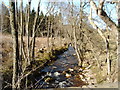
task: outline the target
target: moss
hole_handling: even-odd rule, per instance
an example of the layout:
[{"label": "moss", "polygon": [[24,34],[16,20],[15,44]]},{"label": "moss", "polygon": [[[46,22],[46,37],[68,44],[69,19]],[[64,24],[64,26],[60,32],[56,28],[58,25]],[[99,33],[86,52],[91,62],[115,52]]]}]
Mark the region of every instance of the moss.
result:
[{"label": "moss", "polygon": [[50,60],[50,56],[49,53],[44,53],[43,56],[43,60]]},{"label": "moss", "polygon": [[[41,71],[39,70],[43,68],[47,65],[49,65],[54,62],[58,55],[62,54],[63,52],[67,50],[67,47],[54,47],[53,51],[52,49],[51,52],[38,53],[38,54],[32,67],[33,68],[34,68],[38,66],[42,65],[40,68],[33,72],[33,74],[32,74],[28,77],[28,81],[29,83],[28,84],[30,85],[30,81],[32,81],[32,83],[35,83],[34,78],[41,76],[40,75],[39,71]],[[46,77],[45,81],[50,81],[53,79],[47,78]]]},{"label": "moss", "polygon": [[[30,75],[28,77],[28,84],[29,86],[32,80],[33,84],[35,82],[34,79],[34,78],[39,77],[40,73],[39,74],[40,69],[46,66],[46,65],[49,65],[54,62],[54,61],[57,57],[57,56],[61,54],[68,49],[66,48],[68,47],[54,47],[54,49],[49,52],[39,53],[38,52],[34,62],[33,61],[32,69],[30,65],[30,70],[35,68],[39,66],[42,66],[40,68],[35,71]],[[0,73],[1,71],[3,74],[4,81],[6,81],[10,83],[12,82],[12,61],[11,63],[12,59],[11,61],[9,60],[10,61],[9,64],[5,64],[4,67],[4,69],[1,69]],[[27,67],[27,69],[24,74],[28,73],[29,71],[29,67]],[[22,61],[23,64],[23,68],[25,65],[24,61],[25,61],[24,59],[23,62]],[[22,83],[24,87],[25,80],[21,80],[24,82]],[[6,86],[5,82],[4,84],[3,82],[3,86]],[[47,61],[47,64],[46,63]]]},{"label": "moss", "polygon": [[101,69],[96,66],[93,66],[91,69],[94,74],[95,74],[96,81],[99,85],[99,83],[103,83],[106,78],[106,74],[105,76],[106,72],[101,70]]},{"label": "moss", "polygon": [[103,82],[105,79],[106,78],[102,76],[102,73],[97,73],[96,78],[97,83],[100,84],[98,83],[103,83]]},{"label": "moss", "polygon": [[44,63],[45,60],[49,60],[57,58],[57,54],[58,55],[62,53],[67,50],[67,49],[66,45],[65,47],[53,47],[55,48],[50,51],[51,52],[38,53],[36,60],[37,61],[43,61]]},{"label": "moss", "polygon": [[[45,63],[48,62],[47,65],[49,65],[54,62],[54,61],[57,57],[59,55],[68,49],[66,48],[68,47],[54,47],[53,51],[52,49],[51,52],[38,53],[37,57],[35,58],[35,62],[33,66],[34,68],[40,65],[44,65],[42,67],[46,66],[43,64],[47,64]],[[35,76],[36,76],[36,75],[35,74]]]}]

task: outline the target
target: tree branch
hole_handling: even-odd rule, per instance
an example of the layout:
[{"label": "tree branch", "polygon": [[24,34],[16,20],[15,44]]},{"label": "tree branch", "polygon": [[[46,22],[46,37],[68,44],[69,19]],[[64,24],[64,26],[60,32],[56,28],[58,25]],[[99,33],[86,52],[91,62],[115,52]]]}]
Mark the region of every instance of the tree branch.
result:
[{"label": "tree branch", "polygon": [[116,28],[117,27],[115,23],[114,23],[103,9],[104,4],[104,0],[100,1],[100,3],[98,7],[97,6],[93,0],[90,0],[90,4],[91,8],[93,8],[98,16],[104,21],[107,25],[108,26],[111,28]]},{"label": "tree branch", "polygon": [[92,21],[92,8],[90,8],[90,14],[88,18],[90,22],[90,23],[93,27],[97,29],[98,32],[106,44],[106,39],[102,33],[100,28]]}]

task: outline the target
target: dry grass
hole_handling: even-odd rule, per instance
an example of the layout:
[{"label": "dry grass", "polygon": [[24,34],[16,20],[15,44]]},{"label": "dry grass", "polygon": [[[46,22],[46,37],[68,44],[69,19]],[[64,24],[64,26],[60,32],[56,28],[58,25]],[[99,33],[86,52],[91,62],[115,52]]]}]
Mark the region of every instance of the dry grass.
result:
[{"label": "dry grass", "polygon": [[[0,40],[1,38],[0,43],[1,48],[0,46],[0,52],[2,55],[2,63],[0,67],[0,73],[3,72],[3,77],[4,81],[8,82],[6,83],[11,83],[12,72],[12,68],[13,60],[12,61],[13,53],[13,49],[12,45],[13,43],[12,36],[7,34],[4,34],[0,33]],[[63,46],[66,42],[63,38],[60,42],[59,38],[57,38],[53,39],[54,44],[54,48],[56,52],[52,54],[49,52],[48,54],[47,52],[42,54],[42,56],[39,56],[37,59],[37,56],[41,53],[37,53],[40,48],[46,48],[47,46],[47,38],[45,37],[41,38],[43,37],[37,37],[36,40],[35,51],[36,51],[35,53],[36,59],[35,63],[36,62],[34,66],[33,64],[33,68],[36,68],[38,64],[40,65],[45,63],[45,62],[49,61],[49,59],[55,58],[55,56],[58,52],[58,55],[60,50],[62,53],[64,48],[59,48],[59,49],[55,47]],[[24,37],[24,43],[26,46],[27,38],[27,37]],[[50,42],[50,48],[52,44]],[[6,86],[6,84],[4,85],[3,83],[3,86]],[[50,40],[51,42],[51,37]],[[43,61],[40,61],[41,60]]]},{"label": "dry grass", "polygon": [[[13,40],[12,42],[12,36],[8,34],[4,34],[0,33],[0,40],[1,38],[0,42],[1,48],[0,46],[0,51],[2,54],[2,65],[5,71],[7,70],[9,66],[12,66],[12,61],[13,51],[12,46],[13,42],[12,44]],[[35,50],[37,53],[39,49],[42,48],[46,48],[47,46],[47,38],[45,37],[37,37],[36,39]],[[55,48],[57,46],[58,48],[61,44],[62,47],[64,44],[65,42],[66,44],[67,40],[65,41],[64,39],[60,40],[58,39],[60,38],[55,38],[53,39],[54,45]],[[27,37],[25,35],[24,40],[25,45],[27,41]],[[50,48],[52,44],[50,42]],[[51,42],[51,37],[50,40]]]}]

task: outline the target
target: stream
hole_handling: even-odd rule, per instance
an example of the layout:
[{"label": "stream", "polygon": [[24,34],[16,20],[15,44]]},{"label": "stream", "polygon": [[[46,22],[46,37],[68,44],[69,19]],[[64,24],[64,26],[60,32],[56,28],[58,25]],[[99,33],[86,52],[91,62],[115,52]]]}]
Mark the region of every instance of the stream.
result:
[{"label": "stream", "polygon": [[77,66],[78,61],[76,57],[75,56],[76,53],[75,52],[74,48],[70,46],[69,46],[68,50],[61,55],[59,55],[57,60],[52,63],[52,65],[47,66],[40,71],[41,75],[40,73],[40,77],[36,78],[36,81],[38,82],[36,82],[34,87],[37,88],[43,89],[52,88],[57,88],[72,87],[79,87],[86,84],[85,82],[80,79],[80,75],[82,75],[82,69],[79,69],[81,68]]}]

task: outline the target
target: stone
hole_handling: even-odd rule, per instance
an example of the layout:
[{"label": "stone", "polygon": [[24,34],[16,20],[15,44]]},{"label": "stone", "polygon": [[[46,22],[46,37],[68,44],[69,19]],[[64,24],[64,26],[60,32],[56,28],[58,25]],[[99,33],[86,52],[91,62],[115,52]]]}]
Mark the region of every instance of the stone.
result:
[{"label": "stone", "polygon": [[90,79],[90,77],[87,77],[88,82]]},{"label": "stone", "polygon": [[45,82],[49,82],[50,81],[54,79],[51,77],[46,77],[45,80]]},{"label": "stone", "polygon": [[82,81],[86,81],[83,77]]},{"label": "stone", "polygon": [[73,56],[76,56],[76,54],[73,54]]},{"label": "stone", "polygon": [[47,74],[48,76],[52,76],[52,73],[47,72]]},{"label": "stone", "polygon": [[83,79],[83,75],[79,75],[81,79]]},{"label": "stone", "polygon": [[75,70],[71,68],[67,69],[72,72],[73,71]]},{"label": "stone", "polygon": [[55,80],[55,83],[59,83],[59,81]]},{"label": "stone", "polygon": [[58,77],[60,74],[59,72],[56,72],[55,71],[54,76]]},{"label": "stone", "polygon": [[68,83],[65,81],[63,81],[59,83],[59,87],[61,88],[67,86],[64,84]]},{"label": "stone", "polygon": [[64,75],[68,78],[72,77],[70,76],[72,75],[67,73]]},{"label": "stone", "polygon": [[86,88],[88,87],[84,85],[83,87],[82,85],[82,88]]},{"label": "stone", "polygon": [[82,72],[84,70],[81,68],[80,67],[79,72]]},{"label": "stone", "polygon": [[58,67],[54,66],[53,65],[52,69],[56,69]]}]

